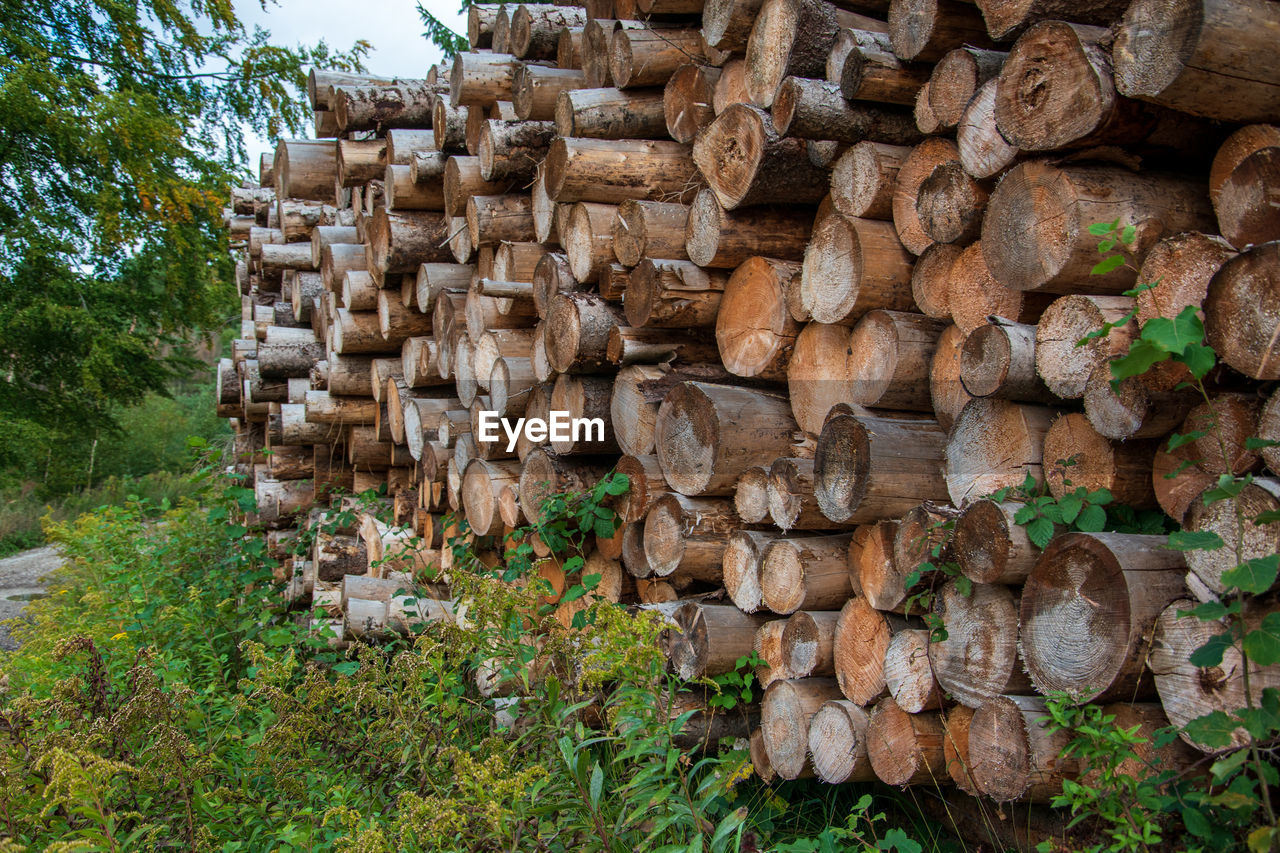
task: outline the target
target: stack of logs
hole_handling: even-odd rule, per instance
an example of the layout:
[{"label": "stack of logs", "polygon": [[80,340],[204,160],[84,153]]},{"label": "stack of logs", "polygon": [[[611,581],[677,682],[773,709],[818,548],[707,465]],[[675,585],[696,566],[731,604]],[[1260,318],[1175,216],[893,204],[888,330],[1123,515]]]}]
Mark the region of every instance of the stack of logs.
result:
[{"label": "stack of logs", "polygon": [[[587,0],[586,5],[471,6],[468,52],[412,81],[313,71],[316,140],[287,139],[261,161],[259,186],[234,189],[229,221],[243,301],[242,333],[219,368],[218,411],[235,422],[237,467],[252,480],[272,553],[286,554],[299,526],[329,518],[306,558],[283,560],[290,601],[324,608],[344,638],[403,629],[415,610],[450,619],[447,588],[434,600],[396,598],[415,569],[449,565],[447,512],[465,518],[481,549],[534,515],[544,494],[584,489],[615,468],[630,477],[617,536],[596,541],[586,572],[603,576],[596,596],[658,610],[676,626],[663,642],[673,670],[687,679],[724,673],[754,649],[767,691],[748,719],[756,769],[765,778],[928,784],[1003,801],[1045,802],[1077,769],[1039,722],[1050,692],[1101,703],[1143,731],[1243,705],[1241,661],[1199,671],[1187,659],[1217,628],[1176,614],[1223,592],[1222,571],[1280,546],[1280,523],[1248,528],[1244,553],[1169,551],[1155,535],[1061,532],[1042,553],[992,493],[1032,476],[1058,496],[1084,485],[1234,543],[1235,505],[1199,500],[1223,473],[1260,475],[1234,501],[1250,516],[1280,508],[1280,449],[1248,446],[1247,437],[1280,438],[1280,400],[1267,385],[1280,371],[1280,131],[1280,4],[1259,0],[1062,3],[1021,0]],[[1135,322],[1078,346],[1085,334],[1134,311],[1139,324],[1194,305],[1223,366],[1210,376],[1213,409],[1182,386],[1186,373],[1171,364],[1113,387],[1109,363],[1135,340]],[[544,419],[551,410],[604,421],[604,437],[482,439],[481,414]],[[946,638],[931,637],[903,585],[938,542],[964,575],[932,590]],[[329,492],[385,485],[394,521],[386,526],[368,511],[326,516]],[[1098,223],[1118,222],[1127,263],[1098,275]],[[543,577],[563,591],[559,559],[535,540]],[[1149,759],[1177,765],[1199,746],[1186,739]],[[1253,688],[1280,684],[1275,667],[1252,671]],[[1166,436],[1196,429],[1208,436],[1170,449]],[[582,599],[557,611],[567,627]]]}]

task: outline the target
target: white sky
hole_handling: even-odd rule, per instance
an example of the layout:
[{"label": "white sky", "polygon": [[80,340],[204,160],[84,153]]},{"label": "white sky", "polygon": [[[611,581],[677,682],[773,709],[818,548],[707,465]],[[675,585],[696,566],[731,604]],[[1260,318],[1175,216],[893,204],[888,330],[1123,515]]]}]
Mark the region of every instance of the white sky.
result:
[{"label": "white sky", "polygon": [[[264,12],[257,0],[234,0],[235,10],[246,27],[261,26],[272,34],[272,43],[284,45],[314,44],[322,40],[335,49],[346,49],[359,39],[367,40],[374,46],[364,61],[368,70],[379,75],[413,78],[424,77],[430,65],[441,60],[440,51],[425,39],[415,0],[280,0],[269,2]],[[424,7],[460,35],[466,35],[466,17],[459,12],[460,0],[422,0]],[[255,175],[258,152],[272,150],[272,141],[259,139],[247,142]]]}]

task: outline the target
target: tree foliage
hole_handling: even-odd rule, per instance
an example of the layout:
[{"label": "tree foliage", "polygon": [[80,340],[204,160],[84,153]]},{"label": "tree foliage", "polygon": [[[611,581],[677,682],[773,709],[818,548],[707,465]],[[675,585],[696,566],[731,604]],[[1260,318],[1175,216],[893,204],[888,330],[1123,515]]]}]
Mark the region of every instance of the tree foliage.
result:
[{"label": "tree foliage", "polygon": [[13,464],[35,443],[113,425],[113,410],[160,389],[182,366],[192,331],[220,324],[234,309],[234,292],[220,219],[228,185],[240,181],[246,131],[274,134],[300,131],[308,115],[298,94],[308,65],[358,70],[367,43],[339,53],[324,45],[289,48],[273,45],[266,30],[245,28],[227,0],[0,0],[0,329],[0,463]]}]

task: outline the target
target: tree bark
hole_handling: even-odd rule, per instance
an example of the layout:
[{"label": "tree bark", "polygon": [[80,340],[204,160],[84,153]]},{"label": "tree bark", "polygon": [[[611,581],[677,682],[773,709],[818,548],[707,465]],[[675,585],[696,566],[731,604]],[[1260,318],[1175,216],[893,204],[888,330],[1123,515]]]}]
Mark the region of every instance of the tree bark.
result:
[{"label": "tree bark", "polygon": [[782,138],[774,128],[767,112],[744,104],[735,104],[725,109],[699,136],[693,146],[693,160],[723,208],[727,209],[769,203],[812,204],[821,200],[829,190],[828,170],[813,166],[801,140]]},{"label": "tree bark", "polygon": [[777,132],[784,136],[808,139],[833,140],[852,144],[867,141],[896,145],[913,145],[923,138],[915,126],[914,117],[906,110],[850,104],[836,84],[797,77],[788,77],[781,85],[776,96],[772,112],[772,121]]},{"label": "tree bark", "polygon": [[563,137],[619,140],[666,139],[667,135],[662,95],[652,90],[625,91],[617,88],[581,88],[563,92],[558,95],[555,110],[556,133]]},{"label": "tree bark", "polygon": [[893,226],[886,222],[845,217],[833,212],[819,222],[806,252],[801,279],[800,300],[814,321],[852,326],[868,311],[876,309],[907,311],[914,307],[911,291],[912,259],[901,243]]}]

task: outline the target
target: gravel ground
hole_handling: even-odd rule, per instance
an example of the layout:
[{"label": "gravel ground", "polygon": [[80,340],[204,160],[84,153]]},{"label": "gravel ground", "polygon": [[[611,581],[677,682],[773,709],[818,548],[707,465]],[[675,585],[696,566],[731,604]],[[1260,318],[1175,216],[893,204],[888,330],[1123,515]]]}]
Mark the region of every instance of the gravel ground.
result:
[{"label": "gravel ground", "polygon": [[[21,616],[26,603],[45,594],[42,579],[44,575],[60,566],[61,558],[51,545],[27,551],[0,560],[0,622]],[[18,646],[11,636],[7,625],[0,623],[0,649],[13,650]]]}]

